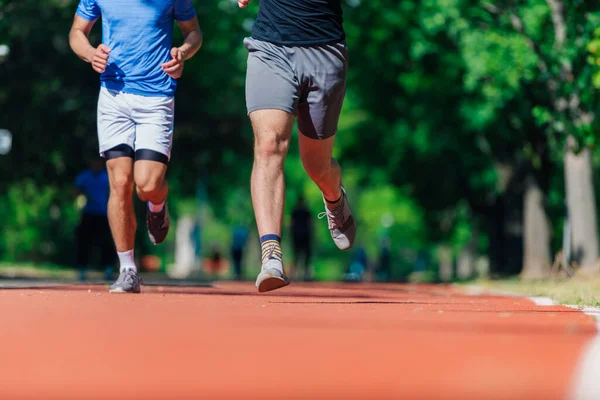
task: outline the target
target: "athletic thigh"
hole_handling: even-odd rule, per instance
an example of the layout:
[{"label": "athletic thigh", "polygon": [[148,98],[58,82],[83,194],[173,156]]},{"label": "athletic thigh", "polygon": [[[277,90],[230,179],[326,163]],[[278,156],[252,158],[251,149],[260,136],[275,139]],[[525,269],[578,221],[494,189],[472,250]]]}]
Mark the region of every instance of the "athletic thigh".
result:
[{"label": "athletic thigh", "polygon": [[129,157],[121,157],[107,160],[106,164],[111,190],[111,194],[126,190],[128,192],[133,186],[133,159]]},{"label": "athletic thigh", "polygon": [[131,110],[125,98],[125,94],[121,92],[115,91],[102,87],[100,90],[97,108],[97,126],[99,146],[99,151],[101,155],[105,156],[105,152],[119,146],[127,146],[133,150],[135,138],[135,124],[132,118]]},{"label": "athletic thigh", "polygon": [[173,140],[174,120],[174,98],[169,96],[141,96],[130,94],[128,98],[133,111],[132,113],[135,124],[135,142],[134,147],[136,160],[148,160],[161,162],[167,164],[170,158]]},{"label": "athletic thigh", "polygon": [[162,183],[166,175],[167,165],[162,162],[150,160],[140,160],[136,159],[134,166],[134,179],[135,183],[138,187],[147,188],[151,187],[150,191],[159,187]]},{"label": "athletic thigh", "polygon": [[270,147],[276,146],[278,151],[283,151],[287,153],[287,149],[291,135],[295,116],[288,112],[275,109],[266,109],[252,111],[249,116],[254,134],[255,138],[255,149],[264,149],[275,150]]},{"label": "athletic thigh", "polygon": [[250,38],[246,38],[243,42],[249,53],[247,63],[246,86],[246,101],[248,114],[257,110],[272,109],[281,110],[295,115],[300,94],[299,83],[294,71],[291,59],[292,55],[286,47]]},{"label": "athletic thigh", "polygon": [[331,137],[336,134],[340,115],[346,91],[346,78],[348,66],[347,50],[344,43],[337,44],[297,48],[295,60],[295,65],[303,90],[297,113],[299,131],[305,136],[315,139],[323,139]]}]

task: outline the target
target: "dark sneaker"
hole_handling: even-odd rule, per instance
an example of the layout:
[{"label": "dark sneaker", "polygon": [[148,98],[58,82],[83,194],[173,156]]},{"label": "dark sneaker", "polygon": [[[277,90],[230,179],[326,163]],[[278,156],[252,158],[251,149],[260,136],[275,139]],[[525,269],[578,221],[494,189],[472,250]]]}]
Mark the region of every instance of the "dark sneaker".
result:
[{"label": "dark sneaker", "polygon": [[330,210],[327,207],[327,202],[323,198],[325,205],[325,212],[319,214],[319,219],[327,217],[328,225],[333,241],[340,250],[349,250],[353,245],[356,234],[356,224],[348,203],[345,189],[342,186],[342,198],[341,203],[336,210]]},{"label": "dark sneaker", "polygon": [[259,292],[261,293],[274,290],[289,285],[290,281],[286,275],[282,262],[274,258],[272,259],[267,259],[262,265],[261,271],[256,280],[256,286]]},{"label": "dark sneaker", "polygon": [[163,208],[160,212],[153,213],[148,208],[146,219],[149,237],[152,243],[156,245],[162,243],[165,239],[168,233],[170,225],[170,218],[166,201]]},{"label": "dark sneaker", "polygon": [[121,272],[116,282],[110,286],[110,293],[140,293],[141,289],[141,284],[139,276],[138,277],[137,272],[132,269],[126,269]]}]

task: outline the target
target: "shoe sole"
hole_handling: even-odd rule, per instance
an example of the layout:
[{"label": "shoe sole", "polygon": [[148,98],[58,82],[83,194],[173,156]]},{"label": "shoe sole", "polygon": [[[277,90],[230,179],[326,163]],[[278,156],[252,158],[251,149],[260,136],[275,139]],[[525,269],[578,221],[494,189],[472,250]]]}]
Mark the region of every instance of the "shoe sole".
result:
[{"label": "shoe sole", "polygon": [[258,285],[258,291],[261,293],[272,291],[290,285],[290,280],[286,278],[272,277],[267,277],[261,281]]},{"label": "shoe sole", "polygon": [[152,244],[156,246],[159,245],[165,241],[167,236],[168,236],[168,230],[167,228],[167,232],[164,237],[160,241],[156,241],[150,233],[148,233],[149,238]]},{"label": "shoe sole", "polygon": [[347,252],[351,250],[353,248],[354,244],[354,238],[350,243],[350,240],[347,247],[340,246],[332,236],[332,239],[337,248],[343,252]]},{"label": "shoe sole", "polygon": [[347,252],[351,250],[353,246],[353,244],[352,244],[348,247],[344,248],[337,246],[337,243],[334,242],[334,244],[336,244],[336,246],[339,250],[343,252]]},{"label": "shoe sole", "polygon": [[109,289],[109,293],[129,293],[138,294],[142,291],[140,290],[135,291],[137,290],[126,291],[121,288],[118,288],[114,289]]}]

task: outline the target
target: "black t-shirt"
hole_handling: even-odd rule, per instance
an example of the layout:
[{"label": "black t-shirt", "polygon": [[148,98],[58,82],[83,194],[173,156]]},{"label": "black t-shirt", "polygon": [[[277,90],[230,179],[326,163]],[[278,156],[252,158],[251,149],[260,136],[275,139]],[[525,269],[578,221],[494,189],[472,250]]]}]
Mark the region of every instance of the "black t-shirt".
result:
[{"label": "black t-shirt", "polygon": [[300,46],[329,44],[343,41],[345,37],[342,14],[341,0],[260,0],[259,13],[252,30],[252,38],[286,46]]}]

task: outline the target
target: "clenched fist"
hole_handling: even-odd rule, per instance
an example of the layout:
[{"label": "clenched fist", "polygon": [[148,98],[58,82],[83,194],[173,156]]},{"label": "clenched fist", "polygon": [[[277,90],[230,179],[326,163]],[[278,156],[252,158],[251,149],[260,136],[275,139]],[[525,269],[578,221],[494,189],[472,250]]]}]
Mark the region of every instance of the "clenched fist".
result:
[{"label": "clenched fist", "polygon": [[185,55],[183,51],[176,47],[171,49],[171,54],[172,60],[168,62],[162,64],[162,69],[171,77],[176,79],[181,77],[183,70],[183,66],[185,59]]},{"label": "clenched fist", "polygon": [[102,73],[105,71],[111,50],[106,46],[104,44],[100,44],[97,48],[95,48],[88,61],[92,64],[92,68],[97,72]]}]

